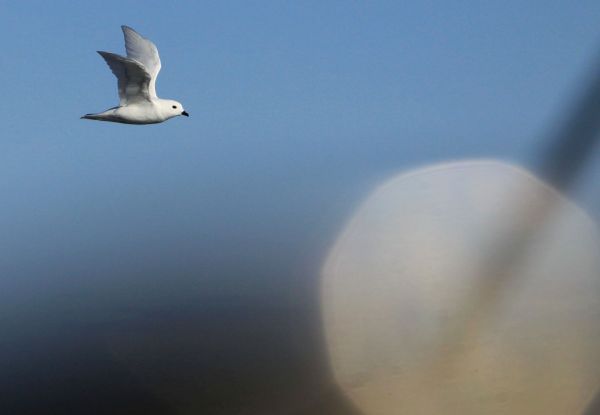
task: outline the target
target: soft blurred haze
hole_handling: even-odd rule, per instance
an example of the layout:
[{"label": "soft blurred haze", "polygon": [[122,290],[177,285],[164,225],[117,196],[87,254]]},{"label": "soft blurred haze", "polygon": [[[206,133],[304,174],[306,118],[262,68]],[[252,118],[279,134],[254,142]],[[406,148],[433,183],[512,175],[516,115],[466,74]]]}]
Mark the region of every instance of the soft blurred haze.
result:
[{"label": "soft blurred haze", "polygon": [[331,366],[340,386],[366,415],[417,414],[569,415],[582,413],[600,387],[600,284],[599,237],[595,223],[581,210],[520,168],[490,160],[444,163],[398,175],[377,188],[360,207],[334,245],[324,267],[322,279],[322,312]]},{"label": "soft blurred haze", "polygon": [[[28,1],[0,2],[2,98],[0,102],[0,340],[0,406],[17,413],[178,413],[349,414],[353,411],[332,385],[319,324],[318,277],[327,251],[350,214],[374,186],[399,171],[438,161],[482,156],[510,160],[525,167],[535,165],[546,138],[582,87],[600,49],[600,2],[504,1],[486,2],[311,2],[243,1],[234,2]],[[121,25],[126,23],[157,44],[163,64],[157,84],[158,96],[180,100],[192,116],[149,127],[82,121],[79,116],[117,105],[116,80],[95,50],[124,53]],[[600,173],[600,163],[592,163],[578,188],[577,198],[597,218],[600,204],[591,186]]]}]

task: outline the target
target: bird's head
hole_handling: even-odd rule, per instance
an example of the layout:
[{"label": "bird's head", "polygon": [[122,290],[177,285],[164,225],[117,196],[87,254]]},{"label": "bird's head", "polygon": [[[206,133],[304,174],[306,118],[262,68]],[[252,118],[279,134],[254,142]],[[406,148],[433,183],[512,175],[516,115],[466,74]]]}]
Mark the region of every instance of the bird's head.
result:
[{"label": "bird's head", "polygon": [[180,102],[173,100],[161,100],[161,109],[164,114],[169,118],[170,118],[182,115],[188,117],[190,115],[184,110],[183,106]]}]

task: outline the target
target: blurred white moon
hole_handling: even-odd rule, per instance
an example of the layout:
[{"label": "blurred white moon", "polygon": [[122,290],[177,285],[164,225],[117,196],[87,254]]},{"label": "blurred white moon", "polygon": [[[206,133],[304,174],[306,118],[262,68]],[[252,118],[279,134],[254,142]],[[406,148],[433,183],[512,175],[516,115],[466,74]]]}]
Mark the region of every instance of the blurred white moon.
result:
[{"label": "blurred white moon", "polygon": [[[340,387],[365,415],[411,414],[579,414],[600,389],[600,244],[596,228],[591,218],[555,190],[523,170],[501,162],[481,160],[449,163],[401,174],[376,189],[361,206],[336,241],[323,268],[321,295],[324,328],[332,371]],[[510,234],[511,227],[526,225],[528,218],[519,217],[522,207],[541,206],[553,202],[554,208],[532,239],[518,265],[513,264],[513,276],[499,283],[495,294],[474,313],[479,322],[473,330],[466,330],[465,310],[483,278],[481,260],[494,254],[498,241]]]}]

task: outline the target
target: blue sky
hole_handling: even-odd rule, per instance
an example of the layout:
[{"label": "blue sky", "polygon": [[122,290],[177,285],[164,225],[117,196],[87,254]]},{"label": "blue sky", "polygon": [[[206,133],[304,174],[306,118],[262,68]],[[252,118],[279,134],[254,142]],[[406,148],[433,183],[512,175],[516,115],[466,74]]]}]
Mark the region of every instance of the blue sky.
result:
[{"label": "blue sky", "polygon": [[[0,3],[0,32],[3,42],[0,161],[0,221],[4,285],[27,295],[53,299],[70,292],[84,298],[105,289],[105,304],[131,302],[133,297],[149,303],[204,295],[293,298],[324,257],[327,247],[356,205],[378,181],[404,169],[443,160],[477,156],[506,158],[525,164],[535,158],[546,132],[577,90],[600,44],[600,4],[596,2],[503,1],[485,2],[281,2],[277,1],[203,2],[31,2]],[[158,96],[181,100],[192,117],[175,119],[161,125],[135,126],[79,120],[81,114],[103,110],[117,104],[116,81],[95,50],[124,53],[120,24],[128,24],[157,44],[164,65],[157,84]],[[111,276],[140,275],[154,271],[154,288],[143,288],[134,281]],[[106,289],[103,280],[118,280]],[[164,288],[166,275],[174,283]]]},{"label": "blue sky", "polygon": [[[600,1],[575,1],[250,1],[188,2],[106,0],[95,2],[53,1],[1,1],[0,198],[0,385],[18,409],[2,413],[67,412],[130,413],[240,413],[279,414],[306,407],[305,413],[334,413],[342,398],[327,409],[311,411],[310,404],[332,394],[319,323],[319,273],[331,245],[356,207],[379,183],[406,169],[452,159],[479,157],[506,159],[528,167],[536,163],[548,138],[576,95],[600,50]],[[135,126],[79,120],[82,114],[100,111],[118,104],[116,81],[96,50],[124,53],[121,24],[129,25],[157,44],[163,63],[157,84],[158,96],[182,101],[191,118],[179,117],[159,125]],[[598,218],[600,200],[594,191],[600,172],[598,153],[578,196]]]}]

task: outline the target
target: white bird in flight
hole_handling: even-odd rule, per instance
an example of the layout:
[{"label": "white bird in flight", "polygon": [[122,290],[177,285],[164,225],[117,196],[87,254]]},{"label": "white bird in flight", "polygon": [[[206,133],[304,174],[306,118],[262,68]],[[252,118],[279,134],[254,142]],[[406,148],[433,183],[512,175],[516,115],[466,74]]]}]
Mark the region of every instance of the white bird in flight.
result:
[{"label": "white bird in flight", "polygon": [[127,57],[103,51],[97,51],[104,59],[118,80],[119,106],[111,108],[101,113],[87,114],[80,118],[131,124],[149,124],[160,123],[177,116],[182,115],[188,117],[189,115],[184,109],[181,103],[173,100],[157,98],[155,86],[157,76],[161,68],[160,58],[156,46],[149,40],[143,37],[130,27],[122,26],[125,42]]}]

